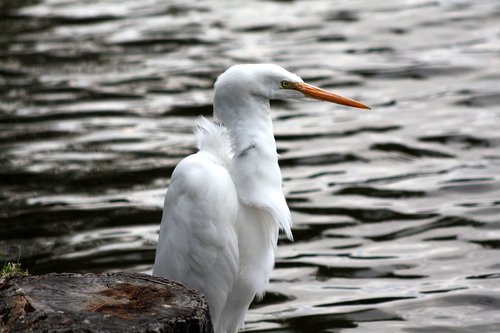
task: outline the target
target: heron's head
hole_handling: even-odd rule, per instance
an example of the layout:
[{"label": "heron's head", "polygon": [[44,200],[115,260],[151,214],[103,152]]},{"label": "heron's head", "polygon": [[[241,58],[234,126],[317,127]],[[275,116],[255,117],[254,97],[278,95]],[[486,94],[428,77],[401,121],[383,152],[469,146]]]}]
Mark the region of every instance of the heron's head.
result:
[{"label": "heron's head", "polygon": [[225,100],[229,100],[237,98],[241,100],[242,96],[248,96],[248,98],[275,99],[300,99],[306,97],[335,103],[357,108],[370,109],[362,103],[327,91],[304,82],[298,75],[294,74],[275,64],[239,64],[231,67],[218,77],[215,85],[216,97],[223,95]]}]

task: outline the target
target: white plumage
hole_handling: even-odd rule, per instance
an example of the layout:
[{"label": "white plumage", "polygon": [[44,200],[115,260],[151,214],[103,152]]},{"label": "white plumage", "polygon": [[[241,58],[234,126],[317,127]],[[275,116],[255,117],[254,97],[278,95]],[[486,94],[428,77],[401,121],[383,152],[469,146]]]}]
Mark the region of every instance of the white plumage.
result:
[{"label": "white plumage", "polygon": [[299,77],[276,65],[266,64],[235,65],[221,75],[215,84],[214,117],[224,125],[218,125],[204,118],[197,120],[198,152],[183,159],[174,170],[165,200],[153,274],[182,282],[185,286],[198,290],[204,294],[208,301],[215,333],[234,333],[243,325],[246,312],[254,297],[264,294],[274,262],[274,257],[280,227],[290,240],[292,238],[290,213],[282,189],[282,182],[272,125],[269,100],[276,98],[301,98],[305,96],[357,107],[368,108],[358,102],[341,97],[304,83]]}]

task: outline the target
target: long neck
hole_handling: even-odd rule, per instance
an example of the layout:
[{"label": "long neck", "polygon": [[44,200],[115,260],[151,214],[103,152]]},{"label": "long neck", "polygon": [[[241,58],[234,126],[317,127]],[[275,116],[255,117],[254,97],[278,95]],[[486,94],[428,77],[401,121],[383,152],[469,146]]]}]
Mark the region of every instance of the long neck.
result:
[{"label": "long neck", "polygon": [[217,118],[222,121],[229,132],[233,150],[236,157],[253,145],[257,144],[261,146],[266,146],[271,150],[276,158],[276,145],[274,139],[269,100],[241,93],[239,94],[225,94],[222,96],[216,95],[214,101],[214,113]]},{"label": "long neck", "polygon": [[241,202],[247,205],[263,208],[269,211],[285,231],[291,238],[289,211],[282,190],[282,182],[281,173],[278,163],[278,158],[273,131],[269,100],[250,95],[226,94],[222,96],[216,94],[214,101],[214,115],[223,122],[228,131],[231,140],[233,152],[232,166],[230,171]]}]

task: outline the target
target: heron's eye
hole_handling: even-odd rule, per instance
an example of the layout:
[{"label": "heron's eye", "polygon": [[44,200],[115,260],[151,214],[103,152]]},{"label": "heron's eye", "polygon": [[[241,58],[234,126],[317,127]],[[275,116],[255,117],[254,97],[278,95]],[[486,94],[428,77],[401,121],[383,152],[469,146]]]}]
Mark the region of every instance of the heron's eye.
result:
[{"label": "heron's eye", "polygon": [[291,85],[289,81],[285,80],[284,80],[282,81],[281,82],[281,87],[287,89],[285,88],[290,88]]}]

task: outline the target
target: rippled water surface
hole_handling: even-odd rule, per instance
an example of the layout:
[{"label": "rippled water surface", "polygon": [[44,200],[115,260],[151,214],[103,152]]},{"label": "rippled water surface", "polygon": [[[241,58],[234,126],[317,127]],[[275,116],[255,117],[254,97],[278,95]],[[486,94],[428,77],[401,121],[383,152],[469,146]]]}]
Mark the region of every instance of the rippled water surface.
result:
[{"label": "rippled water surface", "polygon": [[374,108],[370,112],[315,102],[273,102],[274,121],[286,196],[293,214],[295,242],[280,241],[275,270],[265,299],[254,304],[247,318],[247,331],[258,332],[500,332],[500,2],[496,1],[423,0],[403,1],[300,1],[133,0],[115,1],[26,0],[0,2],[0,256],[2,261],[18,259],[32,274],[57,271],[102,272],[125,270],[151,272],[164,194],[174,165],[184,156],[195,151],[191,127],[198,114],[211,115],[212,82],[229,65],[244,62],[276,62],[302,76],[306,81],[360,100]]}]

